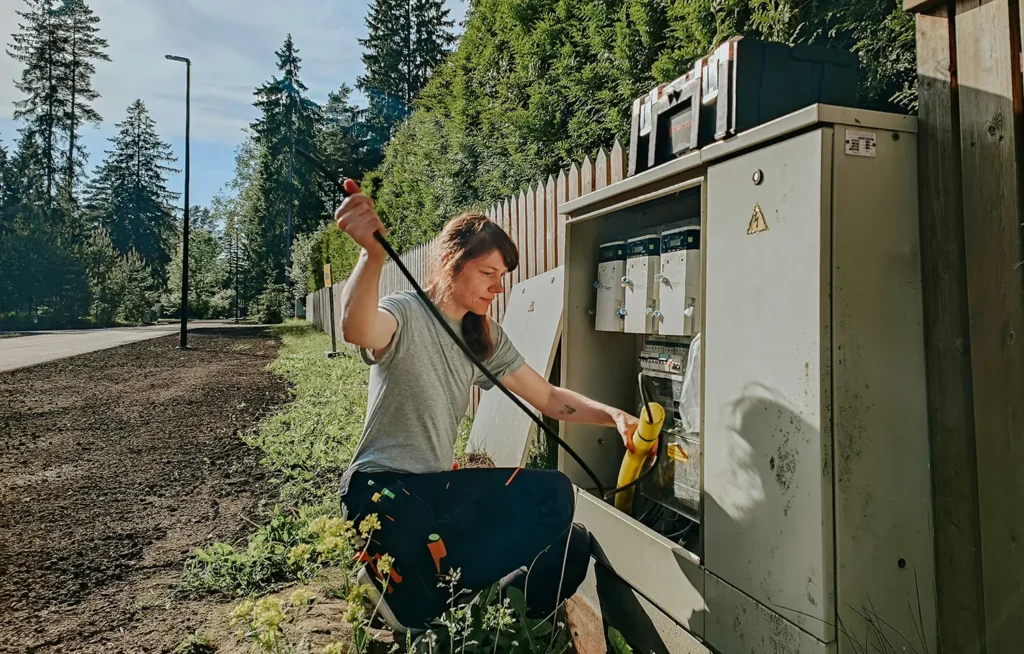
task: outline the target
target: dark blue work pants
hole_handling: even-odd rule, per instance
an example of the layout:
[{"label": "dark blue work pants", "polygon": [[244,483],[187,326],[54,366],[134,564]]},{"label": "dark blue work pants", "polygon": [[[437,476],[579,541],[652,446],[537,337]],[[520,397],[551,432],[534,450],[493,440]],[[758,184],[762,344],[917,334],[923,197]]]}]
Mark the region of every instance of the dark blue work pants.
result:
[{"label": "dark blue work pants", "polygon": [[577,590],[587,574],[590,556],[590,536],[582,526],[573,524],[575,491],[567,476],[557,471],[493,468],[460,470],[433,474],[355,473],[342,500],[357,527],[364,516],[376,512],[381,525],[369,544],[368,555],[391,554],[398,575],[390,581],[385,600],[403,626],[417,628],[440,616],[449,606],[451,593],[442,577],[455,569],[461,574],[458,588],[478,592],[497,582],[524,590],[531,617],[546,616]]}]

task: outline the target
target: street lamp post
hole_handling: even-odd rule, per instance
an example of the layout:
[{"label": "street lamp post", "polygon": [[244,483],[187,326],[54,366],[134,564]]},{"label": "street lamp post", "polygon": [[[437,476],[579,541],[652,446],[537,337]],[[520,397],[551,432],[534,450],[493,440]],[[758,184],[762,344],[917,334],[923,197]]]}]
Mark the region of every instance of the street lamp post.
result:
[{"label": "street lamp post", "polygon": [[188,274],[190,222],[189,218],[190,156],[190,93],[191,63],[188,58],[166,54],[166,59],[186,64],[186,111],[185,134],[185,177],[184,204],[182,267],[182,287],[179,349],[187,349]]}]

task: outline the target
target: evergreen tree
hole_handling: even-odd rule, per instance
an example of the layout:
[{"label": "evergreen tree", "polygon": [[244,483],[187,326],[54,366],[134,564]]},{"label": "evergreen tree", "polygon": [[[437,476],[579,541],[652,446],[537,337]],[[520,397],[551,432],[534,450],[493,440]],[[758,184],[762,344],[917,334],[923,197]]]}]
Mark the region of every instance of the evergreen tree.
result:
[{"label": "evergreen tree", "polygon": [[52,0],[25,0],[28,10],[15,12],[23,19],[7,51],[10,56],[23,65],[20,80],[15,82],[15,87],[28,97],[15,102],[14,119],[27,121],[21,133],[38,141],[45,182],[45,199],[47,209],[53,205],[58,168],[62,120],[68,109],[66,95],[62,92],[61,79],[67,57],[67,45],[64,41],[60,18]]},{"label": "evergreen tree", "polygon": [[152,273],[139,254],[135,250],[131,250],[119,259],[115,274],[116,282],[121,290],[121,296],[118,310],[116,316],[118,322],[125,324],[140,324],[147,321],[150,315],[155,298],[152,290],[153,284]]},{"label": "evergreen tree", "polygon": [[451,31],[454,24],[442,0],[374,0],[366,20],[368,38],[358,40],[365,51],[362,58],[367,73],[357,79],[357,86],[369,99],[368,122],[374,129],[376,142],[380,147],[389,140],[400,122],[405,119],[411,110],[414,99],[425,86],[435,68],[441,64],[456,39]]},{"label": "evergreen tree", "polygon": [[66,58],[63,62],[59,76],[64,110],[60,122],[66,133],[67,147],[65,163],[65,188],[68,195],[73,195],[75,181],[84,166],[88,156],[78,139],[79,129],[87,123],[99,123],[102,119],[90,104],[101,96],[92,88],[92,77],[96,72],[95,61],[111,61],[104,51],[107,46],[106,40],[98,36],[98,24],[100,20],[83,0],[64,0],[57,12],[59,32],[66,50]]},{"label": "evergreen tree", "polygon": [[[344,84],[336,91],[329,93],[327,102],[322,109],[322,120],[317,139],[317,147],[322,161],[331,169],[337,171],[340,176],[345,177],[359,178],[368,171],[373,170],[380,162],[381,150],[372,146],[371,136],[363,119],[364,112],[350,103],[351,89]],[[324,192],[329,196],[334,190]]]},{"label": "evergreen tree", "polygon": [[117,268],[120,256],[110,239],[109,233],[103,227],[92,229],[83,249],[91,292],[90,316],[96,326],[108,326],[114,322],[124,290],[118,287]]},{"label": "evergreen tree", "polygon": [[175,161],[169,145],[160,140],[154,124],[141,100],[136,100],[129,108],[124,122],[117,124],[118,134],[110,140],[113,146],[96,172],[87,190],[87,209],[94,223],[106,228],[115,247],[124,255],[134,249],[156,277],[161,279],[169,261],[169,245],[176,231],[176,219],[172,203],[178,195],[166,189],[166,176],[175,170],[165,165]]},{"label": "evergreen tree", "polygon": [[426,85],[434,69],[442,63],[457,40],[452,31],[455,22],[449,19],[450,10],[444,7],[444,0],[411,0],[411,10],[413,29],[413,35],[410,60],[411,61],[410,90],[407,106],[411,105],[414,98]]},{"label": "evergreen tree", "polygon": [[221,226],[220,237],[221,250],[224,252],[227,276],[225,284],[230,291],[231,306],[227,308],[231,316],[240,316],[240,291],[241,281],[240,277],[244,275],[245,263],[242,257],[244,252],[243,233],[240,217],[240,203],[237,197],[226,198],[223,194],[219,194],[213,198],[210,211],[216,223]]},{"label": "evergreen tree", "polygon": [[[198,229],[189,233],[189,278],[188,307],[190,315],[198,317],[207,317],[216,295],[222,288],[227,276],[226,262],[221,256],[221,245],[213,234],[203,229]],[[182,249],[179,245],[169,266],[168,284],[165,298],[166,306],[172,311],[180,311],[182,259]]]},{"label": "evergreen tree", "polygon": [[254,104],[262,113],[261,118],[252,126],[262,145],[260,164],[263,168],[265,217],[268,223],[286,219],[283,231],[275,225],[265,224],[265,237],[277,238],[280,231],[285,232],[279,245],[265,244],[266,252],[281,253],[269,262],[273,264],[268,276],[275,283],[284,283],[293,232],[310,231],[322,219],[324,211],[323,199],[317,191],[320,184],[314,171],[304,159],[296,159],[296,147],[315,152],[317,126],[320,119],[320,107],[304,95],[308,90],[301,78],[301,60],[290,34],[282,48],[276,52],[278,69],[282,74],[280,78],[276,76],[255,91],[257,99]]}]

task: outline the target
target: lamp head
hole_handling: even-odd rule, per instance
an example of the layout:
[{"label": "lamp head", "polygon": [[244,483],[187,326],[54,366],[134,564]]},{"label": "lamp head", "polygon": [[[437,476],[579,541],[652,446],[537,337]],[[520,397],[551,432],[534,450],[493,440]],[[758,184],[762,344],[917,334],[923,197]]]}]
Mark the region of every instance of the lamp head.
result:
[{"label": "lamp head", "polygon": [[178,56],[170,55],[165,55],[165,58],[169,60],[185,63],[190,65],[191,61],[187,58]]}]

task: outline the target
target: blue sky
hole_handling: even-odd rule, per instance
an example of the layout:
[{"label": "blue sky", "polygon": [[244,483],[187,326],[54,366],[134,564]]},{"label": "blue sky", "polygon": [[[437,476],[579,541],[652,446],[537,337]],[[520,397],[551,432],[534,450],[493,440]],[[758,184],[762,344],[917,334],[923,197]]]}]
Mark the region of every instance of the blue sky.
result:
[{"label": "blue sky", "polygon": [[[90,155],[90,174],[109,145],[107,141],[133,101],[140,97],[146,104],[164,140],[172,145],[181,169],[184,163],[185,65],[165,60],[164,54],[175,54],[192,59],[191,204],[206,204],[233,177],[234,151],[242,138],[242,130],[258,116],[252,104],[253,90],[277,72],[275,52],[290,32],[302,57],[303,77],[312,98],[320,103],[344,82],[352,87],[363,70],[357,39],[366,37],[365,18],[368,0],[294,0],[287,2],[260,0],[86,0],[100,18],[101,34],[108,40],[111,62],[99,62],[93,84],[102,97],[93,104],[104,120],[100,126],[86,126],[82,139]],[[0,52],[0,139],[10,150],[17,136],[12,103],[22,97],[12,83],[20,77],[21,65],[8,56],[5,49]],[[15,12],[24,8],[23,0],[0,0],[0,23],[5,46],[20,19]],[[462,0],[446,0],[458,29],[466,11]],[[183,174],[172,176],[168,184],[176,191],[183,190]]]}]

